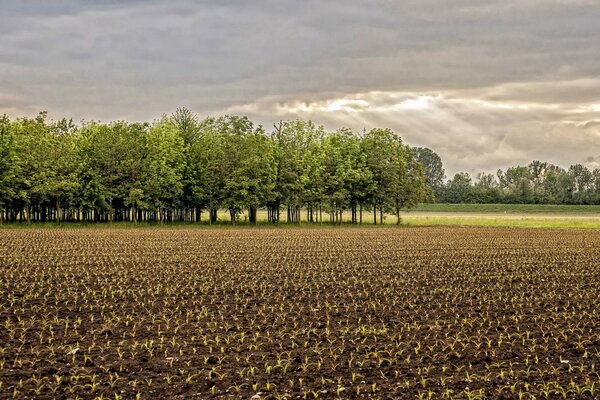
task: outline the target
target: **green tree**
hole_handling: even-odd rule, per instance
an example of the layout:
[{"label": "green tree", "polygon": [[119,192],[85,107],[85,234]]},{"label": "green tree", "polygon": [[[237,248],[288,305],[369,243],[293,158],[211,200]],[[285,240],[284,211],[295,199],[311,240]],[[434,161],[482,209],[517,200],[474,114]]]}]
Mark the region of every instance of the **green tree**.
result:
[{"label": "green tree", "polygon": [[220,163],[220,171],[224,179],[222,190],[222,203],[229,211],[232,225],[236,223],[237,216],[243,208],[248,208],[250,222],[255,223],[257,208],[267,202],[274,187],[276,172],[276,162],[271,140],[267,138],[261,126],[255,128],[253,124],[247,117],[226,116],[219,118],[216,122],[216,128],[221,138],[221,145],[223,149],[223,157]]},{"label": "green tree", "polygon": [[593,184],[593,177],[592,173],[588,168],[581,164],[570,165],[568,172],[569,176],[572,178],[574,185],[573,202],[580,204],[586,204],[590,203],[590,195],[589,191]]},{"label": "green tree", "polygon": [[172,122],[177,128],[184,143],[184,149],[186,161],[183,173],[183,184],[182,205],[184,209],[180,218],[198,222],[201,218],[202,209],[206,206],[206,193],[203,191],[206,177],[205,165],[202,161],[202,154],[204,147],[203,139],[206,132],[204,124],[210,121],[208,120],[200,122],[196,114],[186,108],[178,108],[171,118]]},{"label": "green tree", "polygon": [[472,191],[473,197],[473,201],[477,203],[497,203],[501,202],[501,196],[499,188],[498,182],[495,175],[488,173],[481,172],[477,174],[475,183],[473,185]]},{"label": "green tree", "polygon": [[300,209],[303,204],[307,204],[309,215],[309,220],[312,220],[314,206],[319,200],[317,193],[313,190],[315,174],[318,170],[315,165],[318,155],[318,146],[324,135],[323,128],[315,126],[311,121],[297,120],[277,123],[271,136],[277,168],[273,195],[269,203],[269,221],[278,223],[281,203],[287,205],[287,222],[300,222]]},{"label": "green tree", "polygon": [[360,138],[349,129],[340,129],[324,137],[322,159],[323,169],[322,173],[323,185],[323,192],[331,213],[330,220],[334,222],[342,223],[343,211],[350,207],[352,214],[352,222],[357,223],[357,206],[360,200],[366,196],[362,188],[366,187],[371,177],[371,171],[367,168],[366,157],[362,151]]},{"label": "green tree", "polygon": [[446,183],[444,191],[444,201],[448,203],[470,203],[473,199],[473,195],[472,180],[469,174],[465,172],[455,174],[453,178]]},{"label": "green tree", "polygon": [[425,169],[425,175],[428,183],[431,187],[436,195],[436,197],[442,188],[443,188],[445,176],[445,172],[442,161],[439,155],[431,149],[424,147],[415,147],[413,149],[416,155],[417,160],[422,163]]},{"label": "green tree", "polygon": [[53,181],[56,170],[53,167],[53,138],[51,130],[46,121],[47,114],[43,111],[35,118],[19,118],[12,125],[15,138],[15,150],[19,156],[14,159],[16,164],[13,169],[19,172],[13,181],[15,194],[14,201],[14,208],[20,210],[22,219],[30,220],[36,206],[49,203],[52,197]]},{"label": "green tree", "polygon": [[377,224],[377,211],[379,210],[380,223],[383,223],[383,215],[388,195],[388,191],[394,178],[391,167],[396,147],[402,144],[401,139],[389,129],[385,129],[375,128],[366,133],[361,142],[363,151],[365,155],[366,164],[371,173],[372,178],[367,188],[368,197],[371,201],[373,212],[374,224]]},{"label": "green tree", "polygon": [[173,217],[172,213],[174,208],[180,206],[183,190],[183,173],[186,169],[186,165],[184,141],[177,126],[166,115],[159,120],[150,128],[147,136],[146,155],[143,166],[143,172],[144,180],[142,188],[149,206],[157,215],[157,219],[161,221],[171,221]]},{"label": "green tree", "polygon": [[148,124],[132,123],[119,121],[108,124],[104,124],[96,122],[86,123],[81,129],[77,144],[80,154],[80,185],[85,192],[85,199],[82,203],[83,207],[93,212],[95,219],[110,220],[120,220],[129,219],[127,211],[127,199],[133,189],[142,189],[143,177],[143,164],[147,151],[146,142],[148,134]]},{"label": "green tree", "polygon": [[4,219],[5,211],[15,199],[17,194],[14,182],[20,174],[19,168],[20,164],[18,157],[19,155],[17,151],[12,126],[8,116],[2,115],[0,118],[0,224]]},{"label": "green tree", "polygon": [[396,225],[401,224],[400,210],[404,208],[409,208],[414,207],[419,203],[432,199],[432,191],[431,187],[427,182],[427,178],[424,165],[420,162],[415,153],[408,147],[398,142],[394,149],[390,165],[392,177],[389,188],[389,198],[397,219]]},{"label": "green tree", "polygon": [[71,120],[62,119],[52,126],[53,133],[47,155],[50,159],[52,174],[47,184],[47,191],[49,196],[54,200],[55,219],[58,223],[65,217],[63,207],[66,203],[70,207],[75,205],[75,197],[80,185],[78,177],[79,155],[76,143],[76,128]]},{"label": "green tree", "polygon": [[512,203],[531,203],[533,199],[533,194],[532,173],[529,167],[523,166],[515,166],[507,169],[506,172],[499,174],[500,184],[501,188],[503,189],[505,198]]}]

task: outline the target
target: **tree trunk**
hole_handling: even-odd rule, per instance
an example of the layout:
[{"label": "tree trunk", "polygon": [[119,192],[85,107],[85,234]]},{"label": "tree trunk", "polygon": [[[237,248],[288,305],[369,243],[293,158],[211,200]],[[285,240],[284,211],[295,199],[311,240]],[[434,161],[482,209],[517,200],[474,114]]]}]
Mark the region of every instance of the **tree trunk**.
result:
[{"label": "tree trunk", "polygon": [[376,204],[374,201],[373,206],[373,213],[374,221],[374,225],[377,225],[377,211]]},{"label": "tree trunk", "polygon": [[56,219],[59,224],[61,220],[60,213],[60,204],[58,196],[57,196],[55,200],[55,201]]},{"label": "tree trunk", "polygon": [[249,219],[250,223],[255,224],[257,223],[257,208],[253,206],[249,207]]},{"label": "tree trunk", "polygon": [[362,226],[363,220],[363,207],[362,202],[359,206],[359,222]]}]

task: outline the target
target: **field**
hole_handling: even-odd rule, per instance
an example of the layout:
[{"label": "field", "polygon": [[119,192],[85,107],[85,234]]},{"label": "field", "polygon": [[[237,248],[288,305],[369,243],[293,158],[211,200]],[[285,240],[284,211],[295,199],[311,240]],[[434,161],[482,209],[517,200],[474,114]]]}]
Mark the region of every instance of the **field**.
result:
[{"label": "field", "polygon": [[550,205],[528,204],[421,204],[416,208],[404,213],[403,221],[406,225],[417,226],[469,226],[492,227],[530,227],[561,228],[600,229],[600,206],[590,205]]},{"label": "field", "polygon": [[[417,208],[401,211],[402,224],[406,226],[458,226],[558,228],[600,229],[600,206],[592,205],[551,205],[529,204],[420,204]],[[28,229],[32,226],[40,228],[54,228],[58,226],[78,226],[95,227],[95,223],[71,222],[58,224],[54,222],[34,222],[30,224],[21,221],[15,224],[9,223],[0,226],[15,228],[23,227]],[[191,224],[178,222],[166,224],[145,222],[135,225],[133,221],[110,223],[113,228],[128,228],[139,226],[145,227],[149,225],[178,227],[182,225],[188,227],[210,226],[205,215],[202,222]],[[230,225],[230,213],[226,210],[219,210],[217,226],[222,225]],[[268,221],[266,208],[257,211],[257,225],[272,226]],[[373,225],[373,211],[363,210],[363,227]],[[238,226],[250,225],[247,211],[242,211],[237,222]],[[387,226],[396,225],[396,215],[384,214],[383,225]],[[328,213],[323,212],[323,223],[311,223],[312,226],[331,226]],[[351,225],[351,212],[344,212],[342,219],[344,225]],[[308,216],[305,208],[300,214],[302,224],[308,223]],[[287,226],[285,220],[285,212],[282,212],[279,227]],[[104,224],[97,225],[102,228]]]},{"label": "field", "polygon": [[462,212],[417,212],[404,213],[403,220],[403,224],[410,226],[462,226],[485,227],[519,227],[542,228],[567,228],[590,229],[600,229],[600,216],[594,216],[583,213],[579,214],[547,213],[512,213],[508,214],[488,213]]},{"label": "field", "polygon": [[435,227],[405,228],[190,229],[179,227],[159,229],[65,228],[61,229],[0,229],[0,399],[56,398],[153,399],[178,398],[285,399],[306,398],[491,399],[599,398],[600,392],[600,230]]},{"label": "field", "polygon": [[410,211],[435,212],[454,212],[497,213],[565,213],[569,214],[576,213],[581,214],[600,213],[600,205],[565,205],[543,204],[456,204],[434,203],[424,203],[419,205]]}]

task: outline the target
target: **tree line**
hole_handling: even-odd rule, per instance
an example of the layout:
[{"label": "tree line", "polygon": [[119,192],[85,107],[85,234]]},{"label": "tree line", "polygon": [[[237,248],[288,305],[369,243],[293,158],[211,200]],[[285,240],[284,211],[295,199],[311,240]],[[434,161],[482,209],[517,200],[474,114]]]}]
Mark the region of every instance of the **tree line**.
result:
[{"label": "tree line", "polygon": [[575,204],[579,205],[600,204],[600,169],[591,170],[582,164],[575,164],[565,169],[551,163],[536,160],[525,166],[516,166],[503,170],[498,170],[496,174],[484,173],[477,174],[476,178],[472,179],[468,173],[457,173],[453,178],[442,184],[434,187],[435,194],[439,202],[450,203],[491,203],[526,204]]},{"label": "tree line", "polygon": [[419,160],[419,151],[404,144],[401,138],[389,129],[374,129],[360,134],[345,128],[330,132],[310,121],[295,120],[278,122],[269,132],[246,117],[234,116],[200,119],[188,109],[183,108],[152,123],[118,121],[107,123],[87,122],[77,125],[70,120],[49,121],[44,111],[34,118],[19,118],[12,120],[6,115],[0,117],[0,221],[78,221],[93,222],[123,221],[200,222],[217,223],[217,210],[227,210],[234,225],[244,210],[250,223],[256,223],[258,209],[266,209],[269,222],[299,222],[301,210],[308,221],[341,223],[344,213],[348,212],[352,223],[363,223],[363,210],[371,210],[374,224],[383,223],[384,213],[394,213],[400,223],[400,210],[433,199],[425,165]]},{"label": "tree line", "polygon": [[600,204],[600,168],[590,169],[582,164],[574,164],[565,169],[549,162],[535,160],[525,166],[517,165],[504,170],[500,169],[494,174],[483,172],[478,173],[474,179],[466,172],[457,173],[451,179],[447,180],[441,159],[437,153],[427,148],[414,148],[415,152],[419,161],[424,165],[428,185],[432,188],[436,202],[444,203],[514,204],[523,204],[596,205]]}]

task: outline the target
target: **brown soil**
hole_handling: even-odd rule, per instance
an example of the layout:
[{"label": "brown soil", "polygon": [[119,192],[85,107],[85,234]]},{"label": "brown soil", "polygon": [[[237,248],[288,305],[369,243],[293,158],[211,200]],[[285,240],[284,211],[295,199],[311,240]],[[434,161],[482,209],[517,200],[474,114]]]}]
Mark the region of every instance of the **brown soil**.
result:
[{"label": "brown soil", "polygon": [[600,231],[486,228],[334,229],[89,229],[0,230],[0,398],[140,398],[144,399],[187,398],[426,398],[598,398],[600,391]]}]

